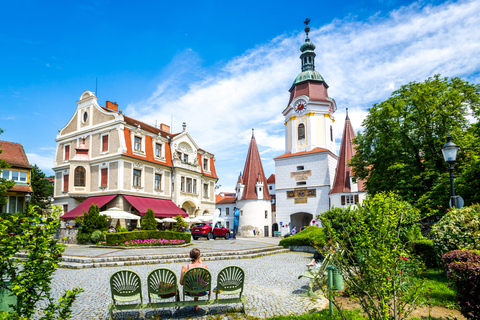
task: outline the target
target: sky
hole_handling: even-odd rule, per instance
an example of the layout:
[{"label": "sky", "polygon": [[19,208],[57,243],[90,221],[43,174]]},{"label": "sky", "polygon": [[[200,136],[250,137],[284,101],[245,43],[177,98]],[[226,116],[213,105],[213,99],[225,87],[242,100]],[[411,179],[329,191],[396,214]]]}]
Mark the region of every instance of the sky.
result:
[{"label": "sky", "polygon": [[412,81],[420,82],[436,74],[448,77],[461,77],[473,83],[480,83],[480,1],[399,1],[395,0],[317,1],[188,1],[176,2],[156,1],[33,1],[18,0],[1,2],[0,19],[0,117],[1,140],[21,143],[31,164],[37,164],[47,175],[51,175],[56,145],[56,135],[74,114],[79,97],[85,89],[95,92],[101,106],[107,100],[117,102],[124,114],[149,123],[164,123],[172,125],[172,132],[181,132],[183,121],[199,147],[215,154],[219,191],[233,191],[239,174],[243,168],[253,128],[267,178],[275,169],[273,158],[285,152],[283,111],[288,102],[290,86],[301,69],[299,48],[305,39],[303,20],[310,17],[310,39],[316,46],[316,69],[329,85],[329,95],[337,102],[335,141],[340,144],[346,107],[356,132],[362,131],[362,122],[371,106],[388,98],[394,90]]}]

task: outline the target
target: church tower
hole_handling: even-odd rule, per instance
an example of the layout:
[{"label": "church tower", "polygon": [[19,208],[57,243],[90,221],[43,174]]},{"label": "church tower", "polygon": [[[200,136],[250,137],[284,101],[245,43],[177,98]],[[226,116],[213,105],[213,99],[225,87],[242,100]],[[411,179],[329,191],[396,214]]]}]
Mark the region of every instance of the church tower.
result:
[{"label": "church tower", "polygon": [[295,227],[299,231],[302,227],[314,224],[319,225],[315,220],[317,215],[329,209],[329,193],[332,187],[338,158],[335,152],[334,127],[335,120],[334,115],[337,109],[335,100],[328,96],[328,86],[325,80],[315,68],[315,46],[309,39],[309,18],[305,22],[306,39],[300,48],[301,71],[295,79],[289,90],[290,94],[287,106],[282,113],[285,118],[285,153],[275,158],[275,166],[276,220],[283,236]]},{"label": "church tower", "polygon": [[335,100],[328,96],[328,86],[324,79],[319,72],[315,70],[315,46],[310,40],[308,35],[310,30],[308,24],[310,20],[306,19],[305,26],[306,39],[300,49],[301,71],[294,81],[290,89],[290,96],[288,104],[283,113],[285,120],[285,153],[294,153],[302,151],[310,151],[316,148],[322,148],[335,153],[334,128],[334,114],[337,109]]}]

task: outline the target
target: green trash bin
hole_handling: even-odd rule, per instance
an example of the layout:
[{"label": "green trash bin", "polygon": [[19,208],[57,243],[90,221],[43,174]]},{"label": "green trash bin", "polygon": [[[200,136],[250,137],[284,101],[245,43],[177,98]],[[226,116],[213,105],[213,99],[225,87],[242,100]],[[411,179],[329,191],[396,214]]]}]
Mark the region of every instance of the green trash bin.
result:
[{"label": "green trash bin", "polygon": [[328,280],[329,285],[332,290],[340,290],[338,291],[344,290],[344,285],[343,276],[339,273],[338,269],[332,266],[329,266],[328,269],[329,270],[328,275],[329,279]]},{"label": "green trash bin", "polygon": [[[16,305],[17,303],[17,297],[14,295],[12,295],[11,291],[7,290],[3,288],[0,288],[0,311],[6,312],[13,311],[13,308],[10,307],[10,305]],[[5,281],[6,285],[10,288],[12,288],[12,287],[9,282],[10,281]]]}]

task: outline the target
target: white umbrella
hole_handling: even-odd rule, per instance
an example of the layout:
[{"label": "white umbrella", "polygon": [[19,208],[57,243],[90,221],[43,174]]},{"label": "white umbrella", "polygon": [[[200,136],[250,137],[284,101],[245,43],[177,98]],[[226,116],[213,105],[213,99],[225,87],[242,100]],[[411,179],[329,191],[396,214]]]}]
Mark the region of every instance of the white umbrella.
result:
[{"label": "white umbrella", "polygon": [[201,220],[197,218],[184,218],[184,221],[188,223],[197,223],[201,222]]},{"label": "white umbrella", "polygon": [[213,217],[214,216],[199,216],[196,218],[202,221],[212,221]]},{"label": "white umbrella", "polygon": [[172,218],[165,218],[160,220],[162,220],[162,222],[177,222],[177,220]]},{"label": "white umbrella", "polygon": [[161,219],[157,218],[154,219],[159,223],[162,223],[163,221]]},{"label": "white umbrella", "polygon": [[121,209],[114,207],[115,208],[111,208],[104,211],[99,212],[99,214],[106,215],[108,218],[113,219],[123,219],[136,220],[140,220],[141,218],[140,216],[132,214]]}]

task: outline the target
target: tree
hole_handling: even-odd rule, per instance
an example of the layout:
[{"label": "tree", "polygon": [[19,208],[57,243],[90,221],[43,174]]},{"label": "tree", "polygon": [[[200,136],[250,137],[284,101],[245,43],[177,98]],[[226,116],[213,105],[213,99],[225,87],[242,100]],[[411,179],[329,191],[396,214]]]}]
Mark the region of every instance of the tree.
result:
[{"label": "tree", "polygon": [[54,188],[46,178],[45,174],[43,173],[37,165],[33,165],[31,172],[31,186],[33,190],[32,198],[30,203],[35,206],[42,208],[40,209],[45,209],[49,207],[48,197],[53,195]]},{"label": "tree", "polygon": [[94,231],[98,230],[102,231],[106,231],[108,227],[108,220],[107,216],[99,214],[99,207],[95,204],[91,204],[91,205],[87,213],[84,213],[83,218],[75,221],[81,221],[81,226],[79,229],[77,236],[77,240],[81,242],[90,242],[91,235]]},{"label": "tree", "polygon": [[[401,236],[405,229],[418,218],[418,210],[414,209],[408,202],[402,200],[393,193],[378,193],[354,208],[334,208],[317,217],[321,220],[325,234],[331,245],[329,249],[334,254],[332,263],[344,278],[346,292],[359,303],[369,319],[391,319],[400,320],[406,318],[419,304],[417,299],[422,292],[422,286],[412,279],[413,275],[420,270],[421,264],[412,258],[407,248],[407,244],[402,241]],[[340,293],[330,290],[327,284],[326,277],[321,277],[319,284],[322,290],[340,312],[342,318],[346,319],[338,299]]]},{"label": "tree", "polygon": [[141,229],[144,230],[156,230],[157,228],[157,222],[156,222],[154,213],[152,209],[148,209],[145,214],[141,222]]},{"label": "tree", "polygon": [[183,219],[182,215],[179,215],[175,216],[176,221],[173,225],[174,228],[181,230],[188,227],[188,223]]},{"label": "tree", "polygon": [[[480,86],[471,84],[459,78],[441,78],[437,75],[421,83],[413,82],[403,86],[392,94],[386,101],[373,105],[363,123],[364,131],[358,134],[356,140],[357,146],[355,155],[351,161],[356,177],[366,180],[366,189],[371,195],[383,191],[395,191],[405,200],[421,209],[424,216],[446,211],[450,194],[443,189],[448,187],[447,167],[444,161],[441,151],[448,135],[454,135],[455,141],[462,141],[466,139],[467,130],[470,126],[468,117],[471,113],[476,120],[480,115]],[[457,165],[462,166],[464,161],[473,161],[460,153]],[[472,153],[479,151],[471,149]]]},{"label": "tree", "polygon": [[[0,178],[0,208],[4,206],[7,202],[8,198],[4,196],[7,192],[7,190],[12,189],[15,184],[16,183],[12,180],[7,180],[3,178]],[[0,174],[2,171],[2,169],[6,169],[10,167],[10,166],[4,159],[0,159]],[[3,131],[0,127],[0,134],[4,132]],[[2,153],[1,144],[0,146],[0,154]]]},{"label": "tree", "polygon": [[[53,301],[51,286],[52,276],[61,261],[61,257],[65,247],[57,242],[55,235],[60,222],[49,215],[42,225],[35,223],[42,216],[31,205],[28,213],[18,213],[9,215],[8,219],[0,219],[0,246],[2,250],[0,257],[0,279],[6,279],[10,282],[10,286],[4,281],[0,281],[0,287],[16,296],[18,304],[13,306],[13,311],[6,313],[0,312],[0,319],[31,319],[38,311],[38,302],[45,301],[43,309],[43,316],[39,319],[69,319],[71,312],[71,307],[77,296],[83,290],[79,288],[68,290],[62,295],[57,303]],[[19,252],[24,252],[28,254],[23,259],[15,256]],[[60,211],[57,206],[53,211]]]}]

